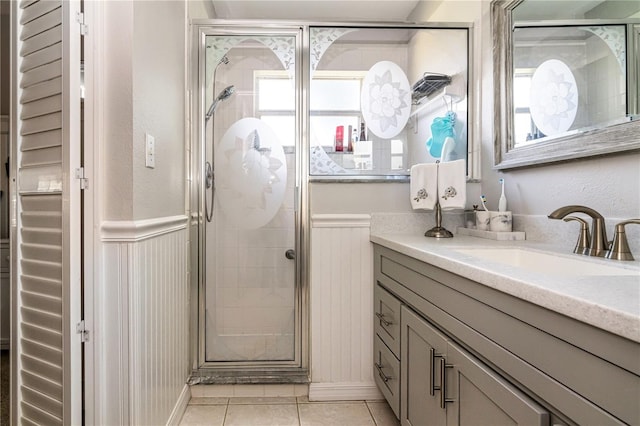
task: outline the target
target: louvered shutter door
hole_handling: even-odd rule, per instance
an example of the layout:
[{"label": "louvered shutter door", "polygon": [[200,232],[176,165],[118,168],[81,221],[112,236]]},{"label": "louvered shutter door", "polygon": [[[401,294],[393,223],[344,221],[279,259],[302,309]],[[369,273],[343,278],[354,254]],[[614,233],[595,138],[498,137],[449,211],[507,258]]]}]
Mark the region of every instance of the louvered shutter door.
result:
[{"label": "louvered shutter door", "polygon": [[15,140],[17,200],[13,222],[13,281],[16,325],[14,329],[13,344],[17,371],[14,387],[13,421],[18,424],[65,425],[81,423],[81,358],[80,339],[75,330],[80,317],[80,188],[73,175],[73,170],[79,166],[80,86],[79,29],[75,21],[79,3],[53,0],[23,1],[14,6],[15,66],[14,113],[17,136]]}]

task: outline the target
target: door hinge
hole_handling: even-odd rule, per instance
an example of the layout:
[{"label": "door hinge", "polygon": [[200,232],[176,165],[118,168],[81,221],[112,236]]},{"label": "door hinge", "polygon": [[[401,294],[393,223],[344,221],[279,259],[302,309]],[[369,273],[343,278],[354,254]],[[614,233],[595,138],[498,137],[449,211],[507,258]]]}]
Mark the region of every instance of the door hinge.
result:
[{"label": "door hinge", "polygon": [[76,332],[81,335],[80,336],[81,338],[81,342],[84,343],[89,341],[89,332],[86,328],[84,319],[82,320],[77,324],[76,328]]},{"label": "door hinge", "polygon": [[84,13],[80,12],[76,12],[76,20],[80,25],[80,33],[82,36],[86,36],[88,32],[88,27],[85,22],[85,18]]},{"label": "door hinge", "polygon": [[84,190],[89,188],[89,183],[88,178],[85,177],[85,171],[83,167],[81,167],[76,169],[75,174],[76,180],[77,178],[80,182],[80,190]]}]

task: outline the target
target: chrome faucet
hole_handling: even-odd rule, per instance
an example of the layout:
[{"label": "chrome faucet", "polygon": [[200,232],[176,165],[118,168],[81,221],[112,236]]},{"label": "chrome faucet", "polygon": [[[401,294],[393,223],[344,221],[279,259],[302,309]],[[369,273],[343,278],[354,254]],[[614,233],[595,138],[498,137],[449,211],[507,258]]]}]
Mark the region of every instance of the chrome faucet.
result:
[{"label": "chrome faucet", "polygon": [[574,253],[584,255],[588,255],[590,250],[591,243],[591,239],[587,221],[581,218],[573,216],[567,216],[562,220],[566,222],[572,221],[576,221],[580,223],[580,234],[578,240],[574,249]]},{"label": "chrome faucet", "polygon": [[634,260],[634,258],[629,247],[625,231],[625,225],[630,224],[640,224],[640,219],[630,219],[617,224],[615,227],[615,231],[614,238],[609,251],[606,256],[608,259],[623,260]]},{"label": "chrome faucet", "polygon": [[609,242],[607,238],[604,217],[596,211],[588,207],[577,205],[571,205],[559,208],[549,214],[547,218],[554,219],[564,219],[567,215],[575,213],[584,213],[592,218],[591,238],[591,242],[588,250],[585,250],[585,254],[590,256],[605,257],[609,249]]}]

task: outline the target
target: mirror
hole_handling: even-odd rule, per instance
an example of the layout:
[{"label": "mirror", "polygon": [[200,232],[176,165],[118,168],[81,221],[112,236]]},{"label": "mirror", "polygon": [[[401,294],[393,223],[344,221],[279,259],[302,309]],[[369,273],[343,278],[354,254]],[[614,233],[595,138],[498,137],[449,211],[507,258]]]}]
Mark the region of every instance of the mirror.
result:
[{"label": "mirror", "polygon": [[469,150],[469,101],[468,92],[471,31],[469,27],[441,24],[427,27],[414,25],[382,26],[314,26],[310,27],[309,68],[309,173],[312,180],[356,180],[360,181],[383,180],[399,181],[407,180],[411,166],[418,163],[467,159]]},{"label": "mirror", "polygon": [[640,149],[640,97],[639,90],[640,2],[587,1],[493,0],[492,8],[494,59],[495,145],[495,169],[508,169]]}]

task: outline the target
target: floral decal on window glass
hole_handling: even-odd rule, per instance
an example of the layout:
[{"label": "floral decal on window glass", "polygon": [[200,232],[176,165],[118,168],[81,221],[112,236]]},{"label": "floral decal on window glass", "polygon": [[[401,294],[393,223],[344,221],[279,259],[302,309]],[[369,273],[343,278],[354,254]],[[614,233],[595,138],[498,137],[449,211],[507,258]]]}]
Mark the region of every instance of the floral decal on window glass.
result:
[{"label": "floral decal on window glass", "polygon": [[392,138],[402,131],[408,121],[411,103],[410,87],[407,77],[399,66],[389,61],[382,61],[375,64],[368,72],[364,80],[361,97],[362,111],[369,130],[381,138]]},{"label": "floral decal on window glass", "polygon": [[535,124],[542,133],[548,136],[565,132],[570,129],[576,117],[578,105],[578,90],[575,78],[569,67],[563,61],[552,59],[544,62],[538,66],[532,77],[531,83],[530,108],[532,118]]},{"label": "floral decal on window glass", "polygon": [[283,204],[287,181],[287,164],[284,150],[275,133],[267,124],[257,118],[249,117],[235,122],[224,134],[217,148],[219,155],[215,155],[215,193],[217,205],[230,223],[241,229],[257,229],[269,223],[276,215]]},{"label": "floral decal on window glass", "polygon": [[391,126],[397,127],[398,121],[397,116],[401,114],[401,107],[407,106],[402,97],[403,91],[400,87],[400,82],[392,82],[391,71],[387,71],[381,76],[375,76],[375,83],[370,84],[370,92],[371,100],[370,107],[373,119],[379,121],[382,130],[385,131]]}]

